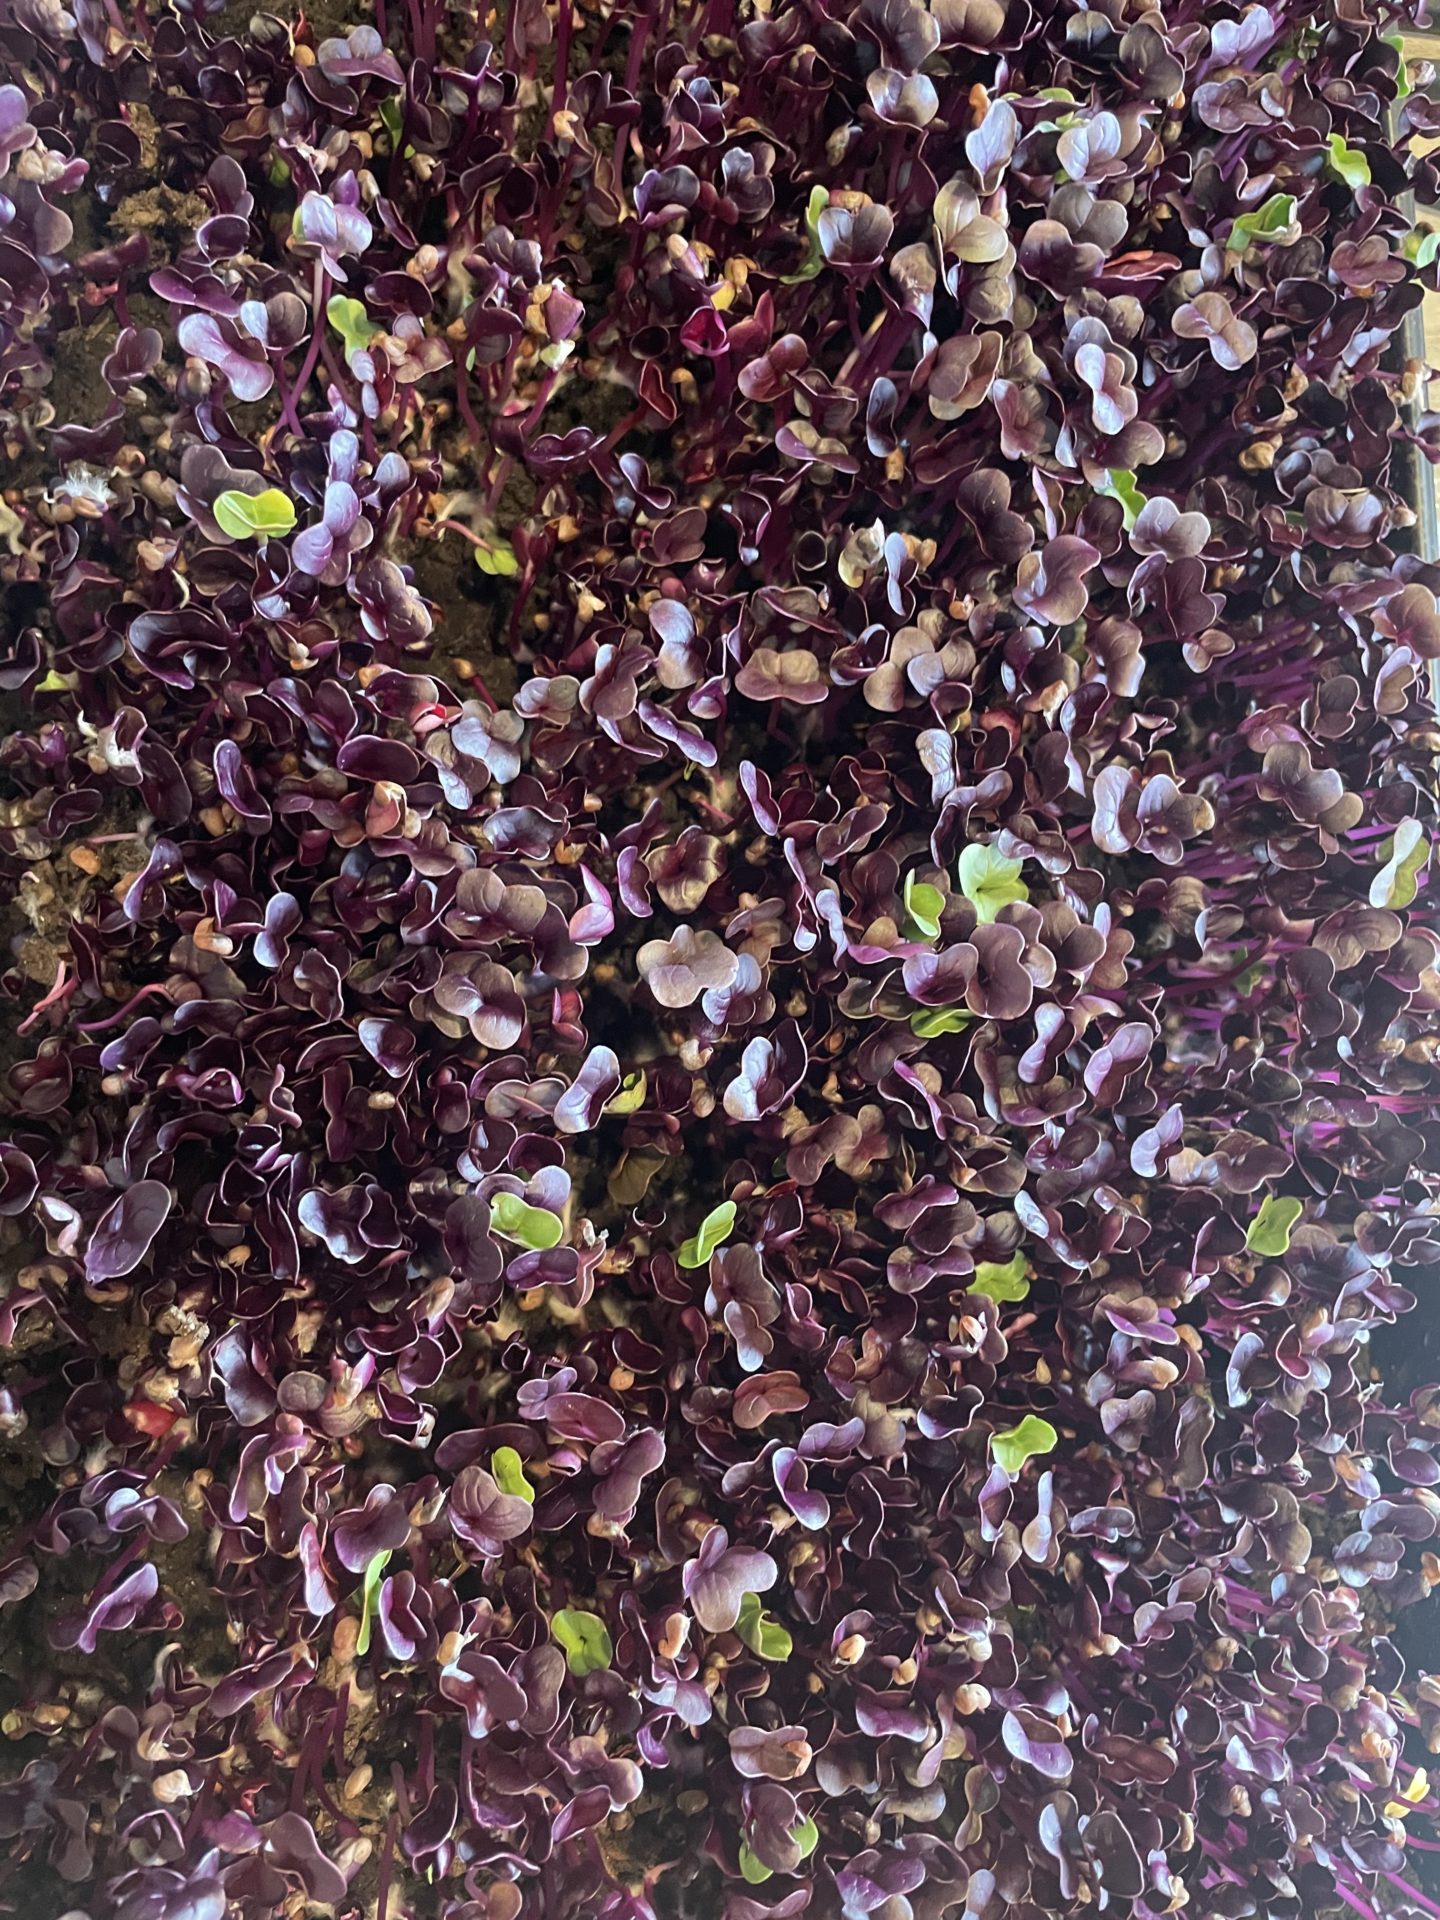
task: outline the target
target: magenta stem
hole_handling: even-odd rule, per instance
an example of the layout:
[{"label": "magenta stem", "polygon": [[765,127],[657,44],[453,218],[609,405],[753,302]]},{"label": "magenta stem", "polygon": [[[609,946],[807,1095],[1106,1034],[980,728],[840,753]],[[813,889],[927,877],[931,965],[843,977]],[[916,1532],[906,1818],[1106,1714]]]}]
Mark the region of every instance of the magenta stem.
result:
[{"label": "magenta stem", "polygon": [[17,1033],[25,1033],[41,1016],[48,1008],[68,1000],[80,983],[78,977],[66,981],[67,963],[63,958],[57,964],[57,970],[54,982],[45,995],[17,1027]]},{"label": "magenta stem", "polygon": [[1392,1872],[1385,1872],[1382,1877],[1399,1889],[1424,1912],[1440,1920],[1440,1906],[1429,1899],[1401,1876]]},{"label": "magenta stem", "polygon": [[1374,1908],[1362,1900],[1342,1884],[1337,1882],[1336,1890],[1349,1906],[1369,1920],[1380,1920]]}]

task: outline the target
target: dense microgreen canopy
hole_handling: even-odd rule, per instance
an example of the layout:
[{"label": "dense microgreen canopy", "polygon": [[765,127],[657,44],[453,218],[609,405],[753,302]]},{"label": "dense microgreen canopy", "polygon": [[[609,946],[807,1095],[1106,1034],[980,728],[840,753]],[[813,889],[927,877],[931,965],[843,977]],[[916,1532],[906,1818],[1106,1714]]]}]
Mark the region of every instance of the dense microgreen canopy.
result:
[{"label": "dense microgreen canopy", "polygon": [[1440,1680],[1406,1669],[1395,1626],[1440,1576],[1440,1389],[1387,1385],[1377,1339],[1427,1299],[1440,1249],[1440,933],[1432,902],[1440,571],[1414,550],[1413,473],[1440,455],[1406,332],[1435,276],[1437,82],[1403,39],[1422,11],[1381,0],[508,1],[492,10],[416,0],[273,13],[206,0],[7,0],[0,8],[0,844],[7,1044],[0,1068],[2,1905],[96,1920],[855,1920],[1417,1920],[1436,1801],[1420,1763],[1440,1745]]}]

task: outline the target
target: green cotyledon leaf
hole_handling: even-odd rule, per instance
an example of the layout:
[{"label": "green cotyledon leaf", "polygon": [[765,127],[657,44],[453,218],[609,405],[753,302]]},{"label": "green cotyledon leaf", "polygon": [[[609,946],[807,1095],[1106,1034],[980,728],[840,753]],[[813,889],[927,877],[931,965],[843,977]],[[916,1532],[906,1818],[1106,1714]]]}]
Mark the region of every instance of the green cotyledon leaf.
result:
[{"label": "green cotyledon leaf", "polygon": [[1295,218],[1297,203],[1293,195],[1277,194],[1269,197],[1259,209],[1239,216],[1234,220],[1225,246],[1228,252],[1242,252],[1256,244],[1293,244],[1299,237],[1299,226]]},{"label": "green cotyledon leaf", "polygon": [[719,1204],[706,1215],[695,1235],[683,1241],[677,1257],[679,1265],[689,1270],[707,1265],[713,1251],[728,1238],[733,1229],[737,1215],[736,1203],[727,1200]]},{"label": "green cotyledon leaf", "polygon": [[512,545],[505,541],[495,538],[483,541],[474,547],[475,563],[481,571],[495,577],[509,578],[518,576],[520,569],[520,561]]},{"label": "green cotyledon leaf", "polygon": [[736,1631],[742,1641],[763,1659],[777,1663],[787,1661],[793,1651],[793,1639],[787,1630],[764,1611],[759,1596],[751,1591],[742,1596]]},{"label": "green cotyledon leaf", "polygon": [[378,1592],[384,1568],[391,1558],[391,1550],[382,1550],[374,1556],[366,1566],[362,1581],[362,1608],[360,1626],[356,1641],[356,1652],[363,1657],[369,1652],[375,1609],[378,1602]]},{"label": "green cotyledon leaf", "polygon": [[975,908],[981,924],[993,922],[1004,904],[1029,900],[1028,889],[1020,877],[1023,861],[1005,856],[995,846],[978,842],[968,845],[962,852],[959,864],[959,876],[962,892]]},{"label": "green cotyledon leaf", "polygon": [[811,189],[806,211],[805,224],[808,242],[807,256],[803,264],[794,274],[781,276],[781,284],[797,284],[815,278],[824,267],[824,257],[819,234],[819,217],[830,204],[830,195],[825,187],[817,185]]},{"label": "green cotyledon leaf", "polygon": [[551,1618],[552,1635],[565,1654],[570,1672],[577,1677],[609,1669],[613,1660],[613,1644],[606,1623],[595,1613],[583,1609],[561,1608]]},{"label": "green cotyledon leaf", "polygon": [[518,1497],[533,1505],[536,1492],[524,1473],[522,1459],[517,1450],[507,1445],[496,1449],[491,1462],[492,1477],[503,1493]]},{"label": "green cotyledon leaf", "polygon": [[558,1245],[563,1235],[563,1227],[559,1218],[548,1210],[531,1206],[519,1196],[509,1192],[498,1192],[491,1196],[491,1223],[495,1232],[534,1251],[546,1251]]},{"label": "green cotyledon leaf", "polygon": [[986,1295],[999,1303],[1011,1303],[1023,1301],[1030,1291],[1029,1269],[1023,1253],[1017,1251],[1007,1263],[978,1262],[968,1290]]},{"label": "green cotyledon leaf", "polygon": [[1353,191],[1370,184],[1372,177],[1369,163],[1363,151],[1353,147],[1339,133],[1333,133],[1328,137],[1326,163],[1329,170]]},{"label": "green cotyledon leaf", "polygon": [[911,1014],[910,1023],[912,1032],[922,1039],[936,1038],[962,1031],[974,1017],[967,1010],[954,1008],[926,1008]]},{"label": "green cotyledon leaf", "polygon": [[746,1882],[752,1885],[760,1885],[772,1877],[772,1870],[764,1865],[745,1841],[740,1841],[738,1853],[738,1861],[741,1873]]},{"label": "green cotyledon leaf", "polygon": [[382,329],[370,319],[362,302],[351,297],[336,294],[327,301],[326,313],[329,323],[340,336],[347,355],[364,349]]},{"label": "green cotyledon leaf", "polygon": [[995,1432],[990,1439],[993,1459],[1013,1478],[1020,1473],[1030,1458],[1050,1453],[1058,1443],[1058,1432],[1049,1421],[1034,1415],[1026,1415],[1015,1427]]},{"label": "green cotyledon leaf", "polygon": [[1127,532],[1132,531],[1140,514],[1147,502],[1147,496],[1139,489],[1134,472],[1129,469],[1106,469],[1104,479],[1097,482],[1095,490],[1102,495],[1113,499],[1121,506],[1123,526]]},{"label": "green cotyledon leaf", "polygon": [[940,931],[940,918],[945,906],[945,896],[939,889],[927,883],[918,881],[913,873],[907,876],[904,884],[903,899],[906,914],[923,938],[937,938]]},{"label": "green cotyledon leaf", "polygon": [[288,497],[278,489],[270,488],[253,495],[237,490],[227,490],[216,496],[212,511],[216,522],[232,540],[265,539],[286,535],[296,524],[295,509]]},{"label": "green cotyledon leaf", "polygon": [[1431,845],[1423,823],[1414,817],[1401,821],[1385,850],[1385,861],[1369,888],[1369,902],[1371,906],[1388,909],[1404,909],[1412,904],[1418,892],[1420,874],[1424,871],[1430,859]]},{"label": "green cotyledon leaf", "polygon": [[1268,1258],[1278,1258],[1288,1250],[1293,1229],[1303,1211],[1303,1202],[1293,1197],[1266,1196],[1246,1233],[1246,1245],[1249,1250]]}]

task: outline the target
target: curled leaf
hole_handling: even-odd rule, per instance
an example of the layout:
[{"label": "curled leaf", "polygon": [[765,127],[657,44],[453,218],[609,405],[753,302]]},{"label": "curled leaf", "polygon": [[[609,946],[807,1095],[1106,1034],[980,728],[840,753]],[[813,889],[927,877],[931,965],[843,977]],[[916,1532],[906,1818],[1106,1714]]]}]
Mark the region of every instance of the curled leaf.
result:
[{"label": "curled leaf", "polygon": [[363,1657],[369,1652],[382,1573],[392,1556],[392,1550],[382,1550],[374,1555],[366,1565],[362,1579],[362,1610],[355,1651]]},{"label": "curled leaf", "polygon": [[677,1256],[678,1262],[683,1268],[692,1269],[707,1265],[714,1250],[725,1241],[733,1230],[737,1215],[737,1208],[734,1202],[727,1200],[719,1204],[706,1215],[695,1235],[688,1238],[683,1242]]},{"label": "curled leaf", "polygon": [[937,887],[918,881],[912,872],[906,876],[903,894],[904,907],[909,919],[923,938],[937,938],[940,931],[940,918],[945,906],[945,896]]},{"label": "curled leaf", "polygon": [[763,1610],[759,1595],[747,1592],[742,1598],[735,1630],[743,1642],[763,1659],[773,1662],[783,1662],[789,1659],[793,1650],[793,1639],[787,1630]]},{"label": "curled leaf", "polygon": [[1297,203],[1294,195],[1276,194],[1267,199],[1257,211],[1238,216],[1232,224],[1226,243],[1227,251],[1240,252],[1255,244],[1292,244],[1299,236],[1298,224],[1295,219]]},{"label": "curled leaf", "polygon": [[800,268],[792,274],[781,276],[781,284],[799,284],[814,278],[822,271],[825,261],[818,221],[829,205],[830,197],[827,187],[817,185],[811,188],[805,215],[805,228],[807,240],[806,258]]}]

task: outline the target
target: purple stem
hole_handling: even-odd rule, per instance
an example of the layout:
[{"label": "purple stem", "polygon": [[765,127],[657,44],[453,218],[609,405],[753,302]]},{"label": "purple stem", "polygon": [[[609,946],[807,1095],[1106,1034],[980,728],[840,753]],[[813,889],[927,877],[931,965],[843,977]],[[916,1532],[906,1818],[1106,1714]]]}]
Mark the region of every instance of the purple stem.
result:
[{"label": "purple stem", "polygon": [[644,59],[644,55],[651,36],[652,20],[651,11],[647,8],[636,18],[632,19],[630,27],[631,37],[629,45],[625,78],[625,91],[633,96],[636,92]]},{"label": "purple stem", "polygon": [[324,342],[325,311],[329,282],[323,263],[318,260],[315,265],[313,284],[313,321],[310,345],[291,393],[287,398],[286,417],[298,435],[301,431],[293,410],[295,402],[301,400],[318,363]]},{"label": "purple stem", "polygon": [[376,1920],[387,1920],[390,1888],[399,1818],[398,1813],[392,1813],[389,1820],[379,1866],[376,1905]]},{"label": "purple stem", "polygon": [[291,1812],[304,1813],[307,1789],[310,1776],[317,1766],[326,1743],[327,1729],[325,1720],[318,1719],[311,1724],[304,1738],[293,1776],[290,1802]]},{"label": "purple stem", "polygon": [[455,358],[455,391],[457,407],[471,441],[473,455],[478,462],[481,451],[488,443],[475,414],[469,391],[469,373],[464,361],[466,350],[462,350]]},{"label": "purple stem", "polygon": [[571,0],[558,0],[554,64],[554,80],[551,103],[552,116],[564,109],[567,92],[569,58],[573,21]]},{"label": "purple stem", "polygon": [[348,389],[349,385],[344,372],[337,361],[332,344],[322,328],[321,333],[321,353],[324,364],[337,390],[348,400],[350,396]]},{"label": "purple stem", "polygon": [[140,1558],[146,1541],[143,1535],[116,1557],[86,1601],[87,1608],[92,1610],[101,1599],[117,1585],[121,1577],[134,1562]]},{"label": "purple stem", "polygon": [[332,1749],[338,1776],[343,1779],[346,1772],[346,1764],[344,1748],[344,1736],[348,1719],[349,1683],[345,1682],[339,1689],[335,1709],[331,1717],[331,1731]]}]

